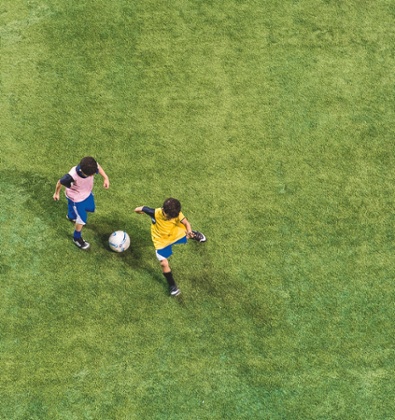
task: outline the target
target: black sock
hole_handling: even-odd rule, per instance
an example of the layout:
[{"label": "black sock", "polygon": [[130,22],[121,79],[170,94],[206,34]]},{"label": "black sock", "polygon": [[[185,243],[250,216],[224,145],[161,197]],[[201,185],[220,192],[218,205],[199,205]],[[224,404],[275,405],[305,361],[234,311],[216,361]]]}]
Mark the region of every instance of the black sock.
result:
[{"label": "black sock", "polygon": [[163,273],[163,274],[165,277],[170,288],[171,287],[176,286],[176,284],[173,277],[171,270],[170,272]]}]

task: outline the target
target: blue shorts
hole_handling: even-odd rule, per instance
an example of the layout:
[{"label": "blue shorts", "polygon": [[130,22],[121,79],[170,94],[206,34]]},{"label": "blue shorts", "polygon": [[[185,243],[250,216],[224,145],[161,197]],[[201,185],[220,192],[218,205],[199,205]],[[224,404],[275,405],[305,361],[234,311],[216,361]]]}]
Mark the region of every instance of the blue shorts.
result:
[{"label": "blue shorts", "polygon": [[164,248],[156,250],[156,256],[159,261],[161,261],[168,258],[172,255],[172,246],[178,244],[186,244],[187,242],[187,238],[185,235],[184,237],[180,239],[172,244]]},{"label": "blue shorts", "polygon": [[89,197],[84,200],[80,202],[76,203],[69,199],[68,199],[68,213],[67,215],[69,219],[75,220],[77,224],[85,225],[87,222],[87,212],[95,212],[95,206],[94,197],[92,192]]}]

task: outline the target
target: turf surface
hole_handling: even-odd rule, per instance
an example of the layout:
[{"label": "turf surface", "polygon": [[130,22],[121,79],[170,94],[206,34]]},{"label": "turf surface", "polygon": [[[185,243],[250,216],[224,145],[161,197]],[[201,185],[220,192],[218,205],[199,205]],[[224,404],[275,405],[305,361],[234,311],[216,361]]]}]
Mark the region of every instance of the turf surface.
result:
[{"label": "turf surface", "polygon": [[[392,1],[334,0],[233,1],[229,0],[123,1],[3,0],[0,5],[0,191],[1,195],[0,306],[0,419],[391,419],[395,411],[394,350],[394,235],[393,231],[394,127],[395,7]],[[179,198],[192,227],[205,232],[208,242],[177,247],[170,263],[183,295],[171,300],[151,245],[148,217],[132,214],[136,205],[160,206],[169,195]],[[92,246],[86,253],[71,244],[72,225],[65,220],[66,200],[52,201],[55,182],[84,156],[93,154],[110,176],[111,188],[105,191],[98,176],[95,187],[97,214],[91,215],[83,236]],[[112,231],[125,228],[133,240],[130,250],[120,255],[108,251],[107,239]]]}]

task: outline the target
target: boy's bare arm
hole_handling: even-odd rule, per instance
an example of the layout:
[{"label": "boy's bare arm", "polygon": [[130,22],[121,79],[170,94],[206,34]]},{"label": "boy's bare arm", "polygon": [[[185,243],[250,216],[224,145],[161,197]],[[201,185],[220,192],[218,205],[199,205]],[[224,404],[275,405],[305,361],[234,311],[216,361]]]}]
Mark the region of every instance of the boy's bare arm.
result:
[{"label": "boy's bare arm", "polygon": [[191,238],[195,235],[192,233],[192,229],[191,226],[189,222],[185,217],[181,222],[186,228],[187,230],[187,238]]},{"label": "boy's bare arm", "polygon": [[58,180],[56,185],[54,195],[53,193],[53,198],[55,201],[59,201],[60,195],[60,191],[62,187],[62,183],[61,185],[60,180]]},{"label": "boy's bare arm", "polygon": [[109,179],[107,175],[101,166],[98,163],[98,170],[99,174],[103,177],[104,180],[103,185],[104,188],[108,189],[110,185]]},{"label": "boy's bare arm", "polygon": [[144,212],[142,210],[144,206],[139,206],[141,207],[136,207],[134,211],[139,214],[144,214]]}]

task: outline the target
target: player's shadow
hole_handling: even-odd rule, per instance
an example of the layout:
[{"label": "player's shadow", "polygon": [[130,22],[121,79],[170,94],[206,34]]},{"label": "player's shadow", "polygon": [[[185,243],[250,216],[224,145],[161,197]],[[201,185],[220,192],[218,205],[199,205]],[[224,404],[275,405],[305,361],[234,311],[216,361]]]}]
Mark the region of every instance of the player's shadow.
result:
[{"label": "player's shadow", "polygon": [[216,271],[214,262],[211,257],[212,253],[211,249],[213,245],[213,239],[208,235],[207,243],[197,243],[193,240],[189,240],[187,246],[190,247],[190,257],[196,261],[199,269],[195,271],[188,270],[188,279],[195,289],[197,290],[213,296],[220,296],[220,291],[216,284],[216,277],[221,276],[227,276],[226,272],[222,274]]},{"label": "player's shadow", "polygon": [[147,261],[145,255],[147,250],[153,254],[154,250],[150,237],[149,228],[142,228],[137,220],[133,220],[133,216],[126,221],[124,216],[117,213],[112,213],[110,217],[96,215],[96,220],[85,227],[93,232],[100,243],[108,252],[112,252],[109,247],[108,241],[111,234],[114,230],[125,230],[129,235],[131,240],[131,244],[128,250],[119,254],[119,258],[134,271],[144,271],[158,283],[162,285],[166,290],[167,286],[158,263],[157,267],[151,267]]},{"label": "player's shadow", "polygon": [[142,249],[149,245],[148,241],[143,234],[137,223],[131,220],[126,222],[124,217],[118,213],[112,212],[111,217],[107,216],[102,216],[97,214],[92,217],[92,223],[87,224],[85,228],[94,232],[96,238],[100,243],[105,250],[106,248],[109,252],[113,252],[109,247],[109,236],[116,230],[123,230],[129,234],[131,240],[131,244],[128,250],[123,253],[120,253],[120,257],[123,257],[126,261],[130,258],[133,262],[133,267],[142,268]]}]

